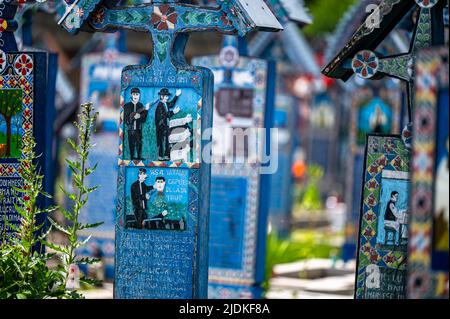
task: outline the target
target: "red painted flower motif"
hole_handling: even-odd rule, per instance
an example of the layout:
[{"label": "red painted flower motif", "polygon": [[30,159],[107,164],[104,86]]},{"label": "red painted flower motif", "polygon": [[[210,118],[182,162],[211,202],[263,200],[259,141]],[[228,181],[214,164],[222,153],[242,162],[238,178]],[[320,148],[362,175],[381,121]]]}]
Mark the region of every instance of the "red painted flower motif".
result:
[{"label": "red painted flower motif", "polygon": [[105,19],[105,10],[102,6],[101,8],[97,10],[94,14],[92,18],[92,22],[95,24],[103,24]]},{"label": "red painted flower motif", "polygon": [[368,253],[372,250],[371,249],[370,245],[367,244],[363,246],[362,247],[361,249],[364,254]]},{"label": "red painted flower motif", "polygon": [[371,207],[374,207],[376,204],[376,200],[373,194],[372,194],[367,198],[366,202],[367,200],[367,205]]},{"label": "red painted flower motif", "polygon": [[397,169],[399,169],[401,167],[402,163],[402,161],[400,157],[397,157],[393,160],[392,165],[392,166],[396,168]]},{"label": "red painted flower motif", "polygon": [[384,142],[384,148],[388,154],[392,153],[392,152],[394,148],[394,143],[391,139],[387,139],[386,142],[385,144]]},{"label": "red painted flower motif", "polygon": [[3,19],[0,19],[0,33],[6,31],[6,30],[8,27],[8,25],[7,20]]},{"label": "red painted flower motif", "polygon": [[151,16],[151,22],[155,28],[159,31],[174,29],[178,19],[178,15],[173,8],[168,5],[163,5],[159,6],[155,6],[153,12]]},{"label": "red painted flower motif", "polygon": [[223,26],[232,26],[232,23],[228,17],[226,13],[223,13],[220,19],[221,22]]},{"label": "red painted flower motif", "polygon": [[371,190],[377,188],[378,186],[378,184],[376,180],[370,180],[367,184],[367,188]]},{"label": "red painted flower motif", "polygon": [[368,227],[364,230],[364,231],[363,235],[367,238],[373,237],[375,233],[374,232],[372,228]]},{"label": "red painted flower motif", "polygon": [[388,164],[387,158],[384,156],[383,156],[379,158],[376,162],[378,165],[383,166],[387,166]]},{"label": "red painted flower motif", "polygon": [[0,50],[0,72],[1,72],[5,69],[7,61],[6,53],[4,51]]},{"label": "red painted flower motif", "polygon": [[369,211],[366,215],[366,220],[370,222],[374,221],[375,219],[375,213],[374,215],[373,211]]},{"label": "red painted flower motif", "polygon": [[395,262],[395,258],[394,255],[386,255],[384,259],[385,263],[388,264],[392,264]]},{"label": "red painted flower motif", "polygon": [[379,166],[374,164],[372,164],[369,168],[368,170],[371,175],[377,174],[379,171]]},{"label": "red painted flower motif", "polygon": [[33,62],[32,58],[28,55],[26,54],[22,54],[17,57],[15,61],[14,66],[16,73],[20,75],[25,76],[29,75],[32,72],[33,68]]},{"label": "red painted flower motif", "polygon": [[373,263],[377,262],[379,258],[379,256],[377,252],[376,251],[372,251],[370,257],[370,261]]},{"label": "red painted flower motif", "polygon": [[437,1],[438,0],[416,0],[416,2],[420,7],[425,8],[432,8],[435,4],[436,6]]},{"label": "red painted flower motif", "polygon": [[352,67],[355,73],[364,79],[368,79],[373,77],[377,73],[379,65],[379,60],[375,53],[365,50],[357,53],[352,61]]},{"label": "red painted flower motif", "polygon": [[7,83],[8,83],[8,85],[12,88],[16,87],[17,83],[17,82],[14,78],[10,78]]}]

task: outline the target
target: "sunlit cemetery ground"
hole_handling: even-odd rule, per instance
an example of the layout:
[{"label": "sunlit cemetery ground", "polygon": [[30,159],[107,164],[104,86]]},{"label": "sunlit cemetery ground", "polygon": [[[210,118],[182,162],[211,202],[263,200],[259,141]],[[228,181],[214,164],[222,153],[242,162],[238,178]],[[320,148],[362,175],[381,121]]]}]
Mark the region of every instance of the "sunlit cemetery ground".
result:
[{"label": "sunlit cemetery ground", "polygon": [[[293,263],[277,265],[274,272],[275,277],[271,279],[270,288],[266,296],[267,299],[352,299],[355,276],[354,272],[355,262],[344,263],[340,261],[336,263],[329,259],[312,259],[310,260]],[[102,288],[91,289],[82,291],[86,299],[113,299],[113,283],[104,283]]]}]

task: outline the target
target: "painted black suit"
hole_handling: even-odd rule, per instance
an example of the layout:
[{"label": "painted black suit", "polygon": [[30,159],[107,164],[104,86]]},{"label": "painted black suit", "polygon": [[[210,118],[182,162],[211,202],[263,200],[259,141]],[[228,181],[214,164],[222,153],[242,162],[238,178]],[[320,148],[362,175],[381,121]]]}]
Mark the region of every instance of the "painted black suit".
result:
[{"label": "painted black suit", "polygon": [[142,227],[142,223],[147,217],[146,211],[148,207],[146,194],[155,188],[155,187],[146,185],[145,182],[141,182],[138,180],[132,184],[131,188],[131,192],[132,202],[137,223],[137,227],[140,228]]},{"label": "painted black suit", "polygon": [[[138,159],[142,159],[142,131],[143,125],[147,119],[148,111],[144,108],[143,104],[138,102],[136,105],[131,102],[124,104],[124,120],[127,125],[129,147],[130,153],[130,158],[133,160]],[[140,118],[135,120],[134,115],[135,113],[140,113]],[[134,155],[137,150],[137,156]]]},{"label": "painted black suit", "polygon": [[157,106],[155,114],[155,121],[157,144],[159,153],[159,157],[170,157],[169,136],[170,132],[169,123],[170,118],[175,114],[172,109],[176,104],[178,98],[176,95],[173,99],[165,104],[160,101]]}]

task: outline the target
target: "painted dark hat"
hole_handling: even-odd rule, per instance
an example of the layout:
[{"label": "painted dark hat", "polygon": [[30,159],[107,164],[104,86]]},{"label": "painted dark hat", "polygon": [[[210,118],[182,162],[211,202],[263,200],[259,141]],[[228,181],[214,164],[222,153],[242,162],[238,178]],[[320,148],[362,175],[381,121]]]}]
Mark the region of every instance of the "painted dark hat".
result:
[{"label": "painted dark hat", "polygon": [[146,174],[147,172],[147,170],[143,168],[140,168],[139,170],[139,174]]},{"label": "painted dark hat", "polygon": [[163,96],[170,96],[172,95],[167,88],[164,88],[160,90],[158,94],[158,95]]},{"label": "painted dark hat", "polygon": [[134,88],[131,90],[131,94],[137,93],[140,94],[141,92],[139,88]]}]

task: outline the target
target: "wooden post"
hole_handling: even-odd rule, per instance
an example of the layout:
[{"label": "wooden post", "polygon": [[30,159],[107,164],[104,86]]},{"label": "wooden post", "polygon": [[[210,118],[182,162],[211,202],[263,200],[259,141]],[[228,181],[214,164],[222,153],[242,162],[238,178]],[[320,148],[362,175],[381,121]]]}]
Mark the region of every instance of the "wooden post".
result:
[{"label": "wooden post", "polygon": [[115,298],[206,298],[208,277],[208,231],[210,166],[205,156],[210,145],[210,137],[201,136],[212,124],[213,80],[211,70],[189,66],[185,61],[184,50],[190,32],[210,30],[243,35],[256,28],[278,30],[282,28],[263,1],[220,1],[219,7],[205,7],[188,4],[181,1],[166,1],[158,0],[148,5],[116,7],[108,1],[74,1],[74,3],[59,23],[71,33],[84,28],[98,32],[128,29],[151,33],[153,41],[153,58],[148,66],[129,66],[123,70],[120,133],[118,192],[118,202],[116,230]]}]

